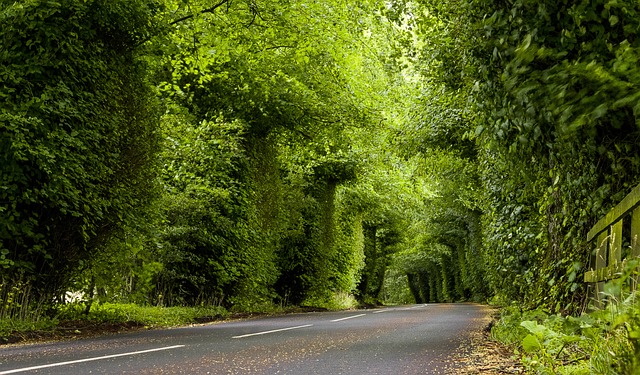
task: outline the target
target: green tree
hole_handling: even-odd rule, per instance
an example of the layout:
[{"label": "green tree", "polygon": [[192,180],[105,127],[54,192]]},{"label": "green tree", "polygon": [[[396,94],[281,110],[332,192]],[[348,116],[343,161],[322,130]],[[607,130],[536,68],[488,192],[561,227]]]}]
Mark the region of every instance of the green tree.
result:
[{"label": "green tree", "polygon": [[157,147],[155,103],[138,53],[140,42],[155,32],[150,26],[154,9],[144,1],[121,1],[109,2],[64,0],[59,2],[31,1],[24,2],[2,1],[0,5],[0,148],[0,247],[2,274],[0,281],[0,296],[4,301],[12,289],[19,288],[21,305],[0,305],[0,316],[26,310],[38,303],[48,304],[61,295],[79,272],[102,248],[110,236],[134,217],[138,208],[145,205],[154,189],[154,157]]},{"label": "green tree", "polygon": [[[354,9],[340,2],[307,4],[293,1],[286,4],[226,2],[225,6],[210,8],[205,3],[191,2],[187,8],[177,3],[175,29],[159,38],[157,49],[166,51],[156,71],[162,96],[182,113],[178,123],[165,116],[166,127],[178,132],[172,139],[181,144],[179,153],[169,153],[166,165],[177,163],[204,176],[205,186],[233,181],[238,199],[230,200],[228,209],[220,211],[202,197],[192,196],[193,202],[204,214],[187,220],[192,232],[211,234],[227,220],[235,224],[220,235],[221,251],[211,251],[214,244],[206,243],[199,247],[197,263],[217,262],[224,253],[232,254],[219,270],[245,269],[229,276],[229,283],[214,293],[232,300],[255,300],[255,290],[266,302],[274,291],[273,277],[281,276],[275,287],[282,301],[329,303],[334,293],[350,293],[358,273],[360,219],[339,202],[340,185],[355,179],[355,163],[349,159],[349,142],[346,129],[370,126],[379,122],[379,104],[372,100],[372,96],[387,88],[365,66],[376,59],[373,50],[363,55],[356,46],[364,45],[362,20],[372,24],[367,11],[372,4],[362,4]],[[215,155],[203,163],[206,151],[197,150],[185,161],[180,154],[189,151],[202,135],[199,129],[219,116],[244,124],[242,132],[232,140],[220,138],[214,142],[237,144],[235,171],[219,170],[225,162]],[[167,190],[166,199],[178,199],[174,194],[199,182],[180,178],[180,188]],[[201,291],[218,284],[215,275],[209,273],[194,290]],[[179,240],[179,252],[193,255],[195,239]],[[188,266],[176,270],[178,276],[191,277]],[[243,256],[266,267],[238,263]],[[237,237],[251,240],[224,242]],[[175,184],[169,172],[168,185]],[[380,60],[376,66],[383,73]],[[184,131],[194,133],[185,138]],[[177,208],[187,207],[183,201]],[[279,266],[273,268],[277,257]]]},{"label": "green tree", "polygon": [[579,283],[575,282],[575,263],[583,267],[588,263],[589,249],[584,242],[585,233],[606,208],[612,206],[637,182],[638,150],[630,145],[637,136],[637,39],[638,5],[634,2],[593,2],[465,1],[449,4],[426,1],[417,6],[425,17],[417,19],[413,31],[417,61],[422,62],[427,78],[444,85],[448,96],[461,104],[469,121],[463,132],[476,142],[478,158],[486,199],[483,218],[489,277],[494,292],[508,299],[524,300],[533,305],[544,305],[556,310],[577,311],[583,300]]}]

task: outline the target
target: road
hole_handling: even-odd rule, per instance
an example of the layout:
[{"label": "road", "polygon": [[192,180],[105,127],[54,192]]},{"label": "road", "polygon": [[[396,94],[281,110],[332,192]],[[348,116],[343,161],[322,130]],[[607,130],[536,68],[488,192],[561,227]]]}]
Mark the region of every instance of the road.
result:
[{"label": "road", "polygon": [[444,374],[444,368],[451,365],[451,357],[472,330],[478,330],[487,312],[484,306],[469,304],[426,304],[366,310],[297,314],[170,329],[152,330],[71,341],[11,346],[0,349],[0,375],[17,374],[299,374]]}]

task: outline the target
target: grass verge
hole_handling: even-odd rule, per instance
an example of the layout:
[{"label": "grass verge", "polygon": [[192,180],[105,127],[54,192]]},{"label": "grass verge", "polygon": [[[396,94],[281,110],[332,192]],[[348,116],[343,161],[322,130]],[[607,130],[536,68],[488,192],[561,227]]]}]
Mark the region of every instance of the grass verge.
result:
[{"label": "grass verge", "polygon": [[140,306],[133,304],[104,303],[92,305],[90,311],[86,313],[84,304],[72,304],[61,306],[53,317],[40,317],[36,320],[0,319],[0,344],[79,337],[84,337],[101,334],[147,328],[168,327],[198,323],[204,323],[227,318],[231,315],[224,308],[215,306],[203,307],[162,307]]}]

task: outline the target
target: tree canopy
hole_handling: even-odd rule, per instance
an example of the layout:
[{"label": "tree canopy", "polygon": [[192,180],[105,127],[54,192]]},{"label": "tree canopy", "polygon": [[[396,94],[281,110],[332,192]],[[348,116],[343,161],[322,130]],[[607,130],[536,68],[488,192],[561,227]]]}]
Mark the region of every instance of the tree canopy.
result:
[{"label": "tree canopy", "polygon": [[578,312],[587,301],[581,278],[591,253],[585,234],[598,219],[640,182],[639,113],[639,3],[625,0],[563,1],[383,1],[143,0],[102,2],[94,0],[0,2],[0,318],[38,314],[67,302],[66,292],[80,292],[87,303],[115,301],[166,306],[220,305],[229,309],[248,310],[275,305],[344,306],[355,304],[488,300],[513,301],[563,312]]}]

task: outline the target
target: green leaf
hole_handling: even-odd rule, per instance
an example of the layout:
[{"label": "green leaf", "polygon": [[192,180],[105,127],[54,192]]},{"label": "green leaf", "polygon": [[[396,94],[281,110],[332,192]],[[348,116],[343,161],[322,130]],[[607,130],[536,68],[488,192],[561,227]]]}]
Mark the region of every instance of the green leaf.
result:
[{"label": "green leaf", "polygon": [[542,325],[539,324],[533,321],[524,321],[519,324],[533,334],[537,336],[542,338],[545,334],[549,333],[550,331],[546,326]]},{"label": "green leaf", "polygon": [[521,344],[524,350],[528,353],[530,353],[538,351],[543,348],[537,337],[531,334],[529,334],[523,339]]}]

